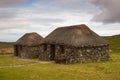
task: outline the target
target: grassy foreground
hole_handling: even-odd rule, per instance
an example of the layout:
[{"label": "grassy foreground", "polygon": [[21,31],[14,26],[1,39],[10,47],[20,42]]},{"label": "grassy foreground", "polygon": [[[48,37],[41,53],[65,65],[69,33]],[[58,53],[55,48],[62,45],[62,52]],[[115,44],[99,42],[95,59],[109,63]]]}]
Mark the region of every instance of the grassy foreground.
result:
[{"label": "grassy foreground", "polygon": [[13,54],[0,54],[0,67],[9,66],[23,65],[33,63],[35,63],[35,61],[29,60],[25,59],[27,60],[21,59],[20,59],[13,57]]},{"label": "grassy foreground", "polygon": [[2,68],[0,68],[0,80],[120,80],[120,53],[112,53],[111,56],[112,56],[112,60],[104,62],[91,63],[75,64],[66,65],[60,64],[49,63],[45,64],[37,63],[33,65],[22,66],[10,67],[5,67],[3,66],[19,65],[24,64],[28,64],[35,61],[36,60],[29,61],[25,61],[18,59],[12,57],[12,55],[0,55],[0,67],[4,67]]}]

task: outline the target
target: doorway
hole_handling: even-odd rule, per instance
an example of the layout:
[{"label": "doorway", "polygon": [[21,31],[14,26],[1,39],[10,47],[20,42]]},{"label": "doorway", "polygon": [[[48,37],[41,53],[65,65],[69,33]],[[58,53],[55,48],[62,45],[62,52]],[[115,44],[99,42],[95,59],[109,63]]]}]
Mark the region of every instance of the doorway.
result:
[{"label": "doorway", "polygon": [[15,54],[13,55],[18,56],[19,56],[18,51],[18,46],[16,45],[13,47],[15,48],[14,52]]},{"label": "doorway", "polygon": [[55,58],[55,48],[56,50],[55,45],[51,44],[50,47],[50,60],[54,60]]}]

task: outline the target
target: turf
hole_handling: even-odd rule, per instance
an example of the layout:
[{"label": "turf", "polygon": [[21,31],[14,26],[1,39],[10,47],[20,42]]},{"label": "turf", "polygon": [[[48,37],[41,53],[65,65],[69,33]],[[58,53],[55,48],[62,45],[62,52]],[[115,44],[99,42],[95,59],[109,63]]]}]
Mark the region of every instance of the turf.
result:
[{"label": "turf", "polygon": [[26,58],[26,60],[13,57],[13,54],[0,54],[0,67],[6,66],[10,66],[21,65],[33,63],[36,61],[32,60],[34,61],[30,60],[27,60]]},{"label": "turf", "polygon": [[105,38],[108,42],[110,46],[110,48],[112,51],[113,52],[119,52],[120,50],[120,35],[117,35],[113,36],[105,37]]},{"label": "turf", "polygon": [[[117,54],[112,53],[111,56],[112,56],[112,60],[104,62],[89,63],[85,63],[81,64],[81,63],[67,65],[61,64],[50,63],[44,64],[37,63],[37,64],[26,66],[20,67],[0,68],[0,80],[9,80],[7,79],[12,80],[120,80],[120,54],[115,53]],[[18,61],[16,61],[14,65],[23,64],[24,62],[22,63]],[[13,62],[9,59],[8,58],[9,62]],[[6,60],[8,57],[8,55],[6,55]],[[5,62],[7,64],[4,64],[4,65],[8,64],[9,66],[9,63]],[[9,57],[11,57],[10,54]],[[3,64],[1,65],[3,66]],[[5,55],[4,56],[5,58]]]}]

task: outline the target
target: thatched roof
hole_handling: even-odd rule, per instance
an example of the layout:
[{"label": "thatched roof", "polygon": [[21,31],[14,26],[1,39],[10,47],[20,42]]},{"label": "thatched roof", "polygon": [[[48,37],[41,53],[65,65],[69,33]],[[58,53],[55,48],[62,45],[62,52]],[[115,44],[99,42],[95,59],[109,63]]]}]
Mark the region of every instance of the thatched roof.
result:
[{"label": "thatched roof", "polygon": [[32,33],[28,33],[24,34],[21,38],[16,41],[15,45],[29,46],[35,46],[40,45],[43,38],[38,34],[34,32]]},{"label": "thatched roof", "polygon": [[65,45],[77,47],[92,46],[100,46],[107,45],[107,42],[101,37],[94,32],[85,25],[83,24],[79,25],[75,25],[71,26],[60,27],[56,29],[45,38],[43,43],[46,44],[56,44]]}]

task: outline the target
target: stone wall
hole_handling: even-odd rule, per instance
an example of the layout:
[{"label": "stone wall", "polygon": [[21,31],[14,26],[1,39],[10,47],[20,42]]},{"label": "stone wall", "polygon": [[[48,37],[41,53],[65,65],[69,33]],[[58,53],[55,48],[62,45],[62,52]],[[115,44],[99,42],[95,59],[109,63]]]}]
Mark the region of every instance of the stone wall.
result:
[{"label": "stone wall", "polygon": [[[88,62],[97,62],[107,60],[109,60],[110,56],[109,55],[109,47],[107,46],[94,47],[90,47],[86,48],[88,47],[80,48],[70,47],[64,46],[64,53],[62,53],[59,45],[54,46],[56,47],[55,54],[55,62],[58,63],[66,63],[64,64],[74,63],[81,62],[79,63]],[[43,45],[43,50],[41,54],[40,56],[39,54],[39,59],[42,60],[50,60],[50,44],[49,46],[48,44],[47,49],[48,50],[44,51],[44,47]]]},{"label": "stone wall", "polygon": [[41,53],[39,55],[39,59],[45,61],[49,61],[50,59],[50,45],[47,45],[46,47],[46,51],[44,45],[40,48],[42,48]]},{"label": "stone wall", "polygon": [[82,48],[75,48],[65,47],[65,51],[64,54],[60,54],[62,53],[58,52],[55,59],[57,63],[66,63],[66,64],[70,63],[74,63],[81,62],[79,63],[88,62],[97,62],[107,60],[109,60],[110,56],[109,55],[109,50],[108,46],[103,46],[105,47],[98,47],[84,48],[86,47]]},{"label": "stone wall", "polygon": [[26,46],[22,46],[22,48],[18,47],[18,52],[19,56],[17,57],[24,58],[38,58],[39,54],[40,54],[42,49],[41,46],[31,47]]}]

